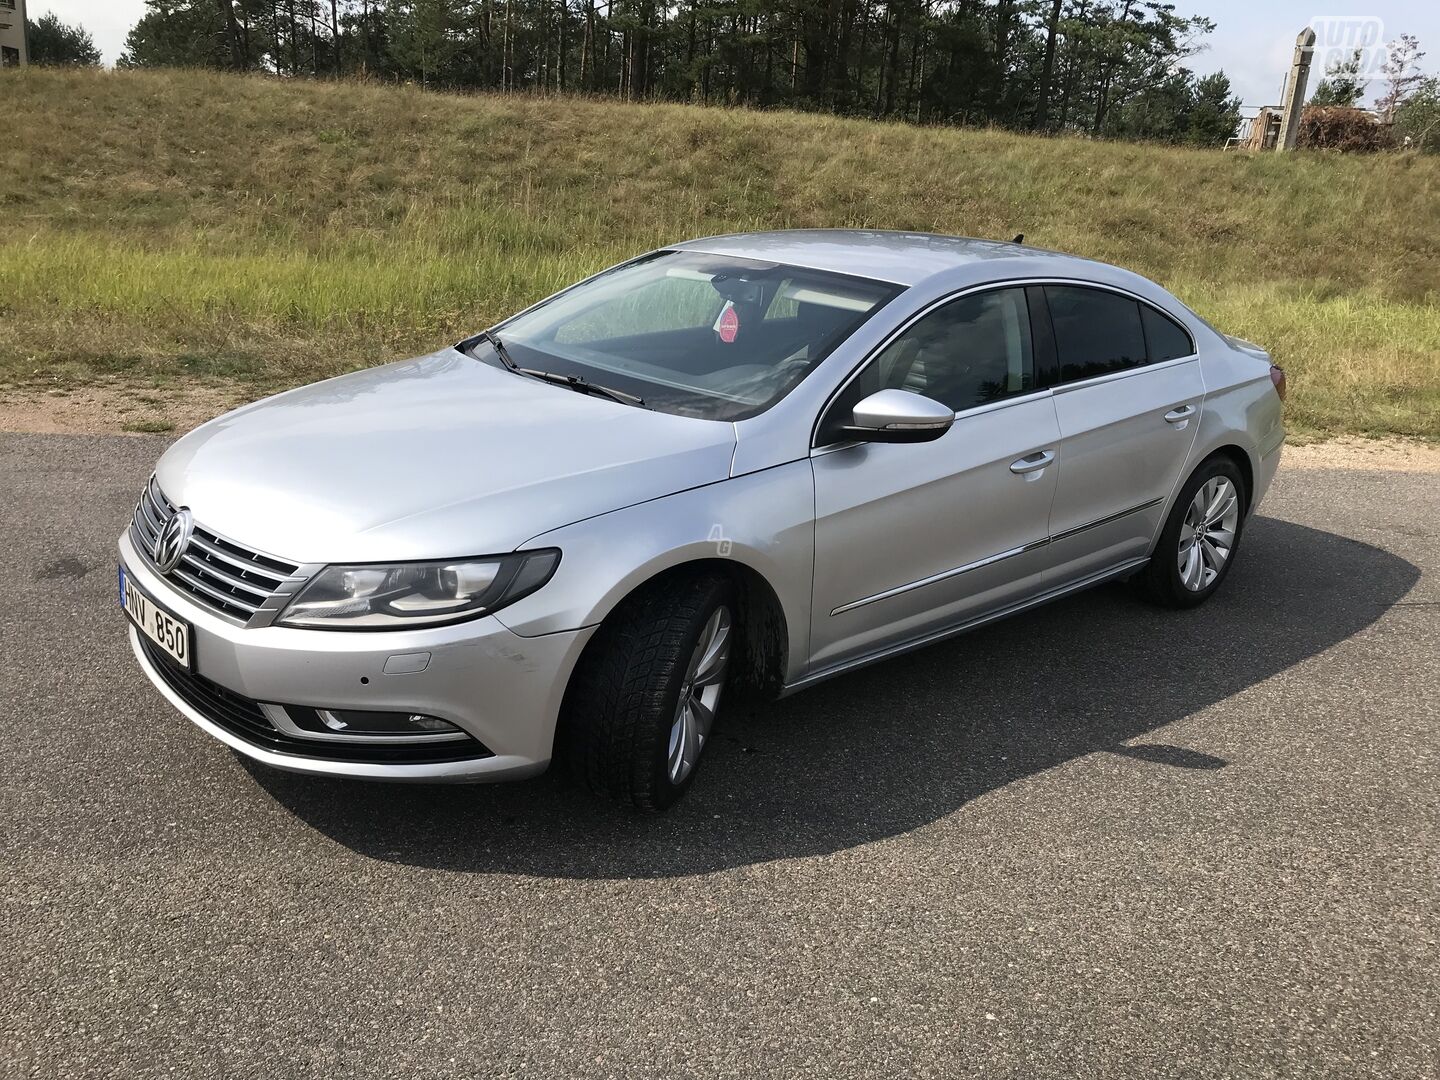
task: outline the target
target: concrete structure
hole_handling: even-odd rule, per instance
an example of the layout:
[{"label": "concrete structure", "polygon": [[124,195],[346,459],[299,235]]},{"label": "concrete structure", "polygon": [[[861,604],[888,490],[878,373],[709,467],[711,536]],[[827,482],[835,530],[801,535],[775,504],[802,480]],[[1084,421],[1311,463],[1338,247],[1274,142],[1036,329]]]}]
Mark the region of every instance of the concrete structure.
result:
[{"label": "concrete structure", "polygon": [[1308,27],[1297,36],[1290,70],[1287,77],[1282,103],[1282,114],[1279,136],[1274,148],[1281,151],[1294,149],[1302,111],[1314,47],[1317,37],[1314,30]]},{"label": "concrete structure", "polygon": [[26,35],[26,0],[0,0],[0,66],[6,67],[27,65],[29,59]]}]

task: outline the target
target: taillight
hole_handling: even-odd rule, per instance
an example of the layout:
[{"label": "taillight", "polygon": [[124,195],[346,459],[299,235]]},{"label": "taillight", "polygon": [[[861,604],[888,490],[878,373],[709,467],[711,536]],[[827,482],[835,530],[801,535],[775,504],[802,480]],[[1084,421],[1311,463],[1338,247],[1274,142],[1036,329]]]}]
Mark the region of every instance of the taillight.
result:
[{"label": "taillight", "polygon": [[1280,366],[1272,364],[1270,368],[1270,378],[1277,394],[1282,401],[1286,398],[1287,389],[1286,376],[1284,370]]}]

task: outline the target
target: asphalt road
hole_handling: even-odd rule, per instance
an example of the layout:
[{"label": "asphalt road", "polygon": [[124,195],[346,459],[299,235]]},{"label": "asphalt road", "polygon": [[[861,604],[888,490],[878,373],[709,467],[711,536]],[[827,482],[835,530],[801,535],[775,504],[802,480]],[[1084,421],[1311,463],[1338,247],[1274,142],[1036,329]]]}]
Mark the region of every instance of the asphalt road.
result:
[{"label": "asphalt road", "polygon": [[1440,634],[1440,476],[1284,469],[1222,594],[1197,613],[1159,613],[1108,587],[746,713],[729,715],[689,800],[666,817],[640,818],[601,806],[552,778],[504,787],[403,788],[295,778],[253,769],[170,710],[132,665],[115,599],[113,542],[163,441],[154,439],[0,435],[4,591],[0,591],[0,1077],[480,1077],[1432,1077],[1436,1075]]}]

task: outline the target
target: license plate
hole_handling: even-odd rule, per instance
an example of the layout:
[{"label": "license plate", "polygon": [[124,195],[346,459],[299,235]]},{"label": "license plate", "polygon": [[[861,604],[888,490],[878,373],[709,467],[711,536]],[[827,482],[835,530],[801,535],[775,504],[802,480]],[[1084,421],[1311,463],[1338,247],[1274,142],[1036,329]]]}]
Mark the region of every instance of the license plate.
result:
[{"label": "license plate", "polygon": [[192,666],[192,630],[189,624],[177,618],[159,606],[129,579],[125,566],[118,567],[120,603],[124,612],[139,630],[180,664],[189,670]]}]

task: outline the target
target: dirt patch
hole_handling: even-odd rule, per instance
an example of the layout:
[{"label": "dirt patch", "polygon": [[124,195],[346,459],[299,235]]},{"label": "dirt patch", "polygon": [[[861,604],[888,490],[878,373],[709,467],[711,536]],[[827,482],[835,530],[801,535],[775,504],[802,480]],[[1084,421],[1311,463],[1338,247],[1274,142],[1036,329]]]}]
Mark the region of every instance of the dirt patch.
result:
[{"label": "dirt patch", "polygon": [[72,434],[131,434],[182,433],[257,396],[253,390],[239,385],[204,385],[173,389],[117,383],[46,389],[12,387],[0,389],[0,431]]},{"label": "dirt patch", "polygon": [[1398,471],[1409,472],[1440,473],[1440,445],[1418,441],[1394,438],[1372,439],[1346,436],[1329,440],[1286,446],[1282,458],[1282,467]]}]

